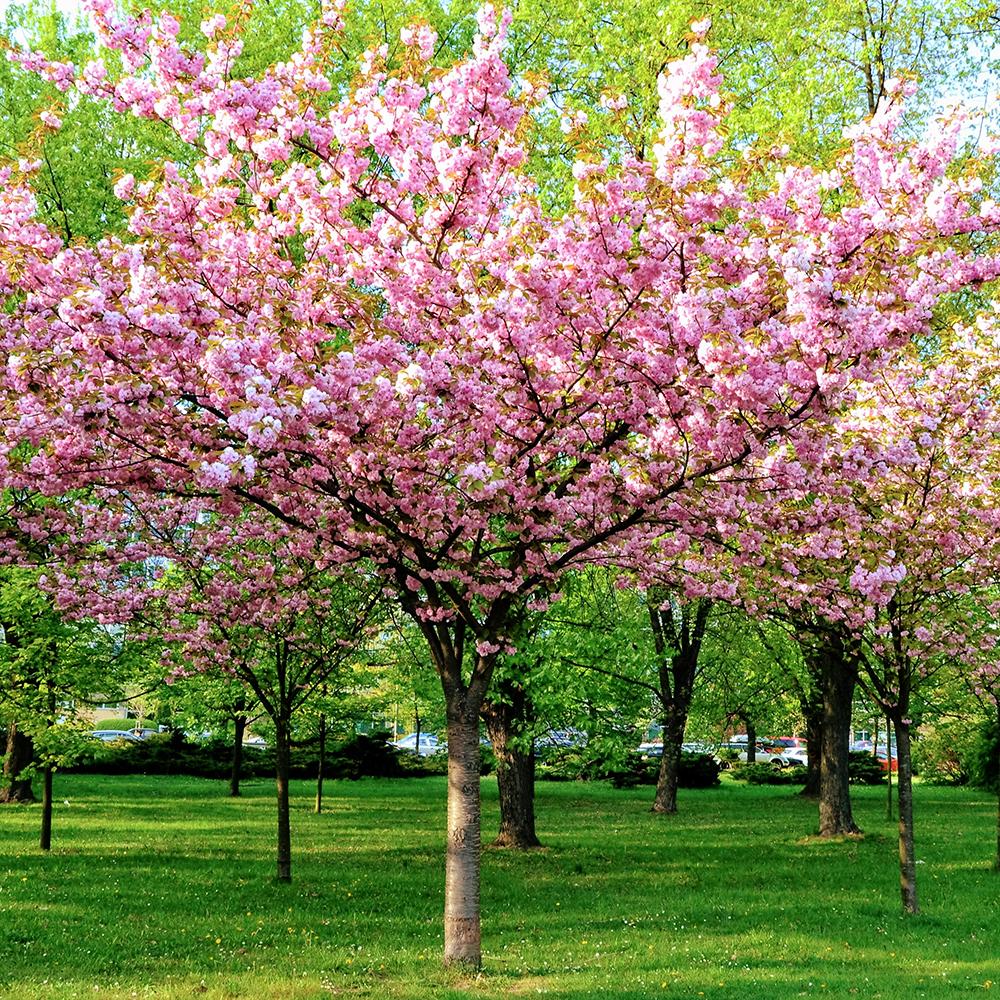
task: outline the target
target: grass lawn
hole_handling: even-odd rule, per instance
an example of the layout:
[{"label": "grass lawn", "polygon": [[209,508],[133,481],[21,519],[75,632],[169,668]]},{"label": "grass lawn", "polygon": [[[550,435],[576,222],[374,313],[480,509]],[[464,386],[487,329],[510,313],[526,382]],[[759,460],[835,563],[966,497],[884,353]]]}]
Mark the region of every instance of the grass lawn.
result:
[{"label": "grass lawn", "polygon": [[[483,863],[484,972],[474,977],[444,970],[440,964],[445,780],[437,778],[329,783],[328,813],[314,816],[307,783],[293,784],[293,884],[273,882],[273,804],[270,783],[247,781],[243,799],[228,800],[223,782],[184,778],[58,776],[53,852],[45,857],[36,848],[39,807],[2,807],[0,817],[0,996],[22,1000],[98,996],[270,1000],[316,1000],[330,996],[421,999],[550,995],[567,999],[660,997],[757,1000],[811,997],[910,1000],[1000,994],[1000,876],[989,869],[995,835],[995,803],[982,792],[917,787],[918,868],[923,916],[902,918],[899,907],[894,825],[885,820],[884,789],[858,788],[855,814],[867,833],[863,840],[827,843],[811,837],[817,823],[814,805],[798,800],[788,788],[726,784],[718,790],[682,792],[680,816],[650,815],[651,790],[617,791],[603,785],[540,784],[538,814],[545,850],[523,855],[487,850]],[[496,827],[496,786],[485,780],[484,830]]]}]

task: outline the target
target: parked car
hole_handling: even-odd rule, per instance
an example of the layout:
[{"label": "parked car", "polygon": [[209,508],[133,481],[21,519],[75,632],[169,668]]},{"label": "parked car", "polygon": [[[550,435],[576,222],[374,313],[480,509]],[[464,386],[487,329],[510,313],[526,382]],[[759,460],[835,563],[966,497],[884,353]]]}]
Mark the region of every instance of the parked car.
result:
[{"label": "parked car", "polygon": [[438,739],[436,735],[428,733],[420,733],[418,746],[417,734],[413,733],[388,744],[398,750],[410,753],[415,753],[419,756],[429,756],[446,750],[447,743]]},{"label": "parked car", "polygon": [[93,738],[106,743],[111,743],[119,741],[128,742],[138,742],[143,738],[134,732],[129,730],[94,730],[88,734]]},{"label": "parked car", "polygon": [[[890,757],[884,749],[879,749],[875,754],[881,766],[883,772],[886,773],[890,770]],[[898,770],[898,760],[894,752],[891,758],[891,771],[895,774]]]},{"label": "parked car", "polygon": [[798,737],[780,736],[768,738],[768,742],[780,748],[780,752],[783,753],[793,749],[798,749],[805,750],[807,747],[807,740]]},{"label": "parked car", "polygon": [[[733,740],[720,744],[715,753],[715,758],[723,768],[728,767],[737,762],[748,763],[748,744],[745,737],[741,740],[734,737]],[[767,741],[756,741],[755,748],[755,763],[767,763],[779,768],[788,766],[789,762]]]},{"label": "parked car", "polygon": [[805,747],[793,747],[782,751],[779,755],[788,766],[800,766],[804,767],[808,766],[808,754]]},{"label": "parked car", "polygon": [[[637,749],[639,754],[646,757],[657,757],[662,756],[663,745],[661,740],[654,740],[641,743]],[[716,748],[712,745],[701,742],[684,742],[681,746],[682,753],[697,754],[713,754]]]}]

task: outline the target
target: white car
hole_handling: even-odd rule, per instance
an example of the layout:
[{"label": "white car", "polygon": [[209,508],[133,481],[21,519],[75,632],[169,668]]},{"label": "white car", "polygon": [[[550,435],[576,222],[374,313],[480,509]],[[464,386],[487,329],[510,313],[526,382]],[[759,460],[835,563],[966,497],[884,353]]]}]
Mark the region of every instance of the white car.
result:
[{"label": "white car", "polygon": [[93,738],[108,743],[120,741],[129,742],[139,742],[142,738],[133,731],[94,730],[88,734]]},{"label": "white car", "polygon": [[419,747],[417,743],[417,734],[413,733],[388,744],[398,750],[417,754],[421,756],[429,756],[446,750],[447,746],[446,742],[439,740],[437,736],[433,734],[421,733],[419,737]]}]

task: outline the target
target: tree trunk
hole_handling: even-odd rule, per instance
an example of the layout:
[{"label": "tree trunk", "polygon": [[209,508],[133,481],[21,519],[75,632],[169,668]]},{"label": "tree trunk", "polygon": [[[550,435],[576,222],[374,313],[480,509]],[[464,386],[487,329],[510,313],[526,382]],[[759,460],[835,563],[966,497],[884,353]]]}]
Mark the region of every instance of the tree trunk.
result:
[{"label": "tree trunk", "polygon": [[480,889],[480,786],[479,705],[474,704],[467,691],[453,689],[447,692],[448,783],[447,844],[445,900],[445,945],[444,956],[446,964],[463,964],[477,968],[481,966]]},{"label": "tree trunk", "polygon": [[503,700],[484,702],[482,713],[496,760],[500,815],[499,833],[492,846],[520,849],[533,849],[541,846],[535,827],[534,799],[535,787],[535,765],[534,754],[530,748],[526,751],[514,744],[514,738],[529,716],[530,706],[523,688],[508,681],[501,685],[498,694]]},{"label": "tree trunk", "polygon": [[323,809],[323,787],[326,758],[326,715],[321,712],[319,722],[319,740],[315,806],[315,814],[321,814]]},{"label": "tree trunk", "polygon": [[[994,861],[994,870],[1000,873],[1000,757],[998,757],[997,765],[998,763],[997,773],[995,776],[997,795],[997,832],[996,855]],[[997,726],[998,740],[1000,740],[1000,699],[997,702]]]},{"label": "tree trunk", "polygon": [[822,651],[822,685],[823,707],[821,734],[819,826],[820,837],[828,837],[862,832],[853,820],[849,780],[849,754],[851,718],[854,691],[857,679],[856,667],[849,659],[842,641],[831,639]]},{"label": "tree trunk", "polygon": [[[899,828],[900,887],[903,908],[906,913],[919,914],[916,879],[916,865],[914,840],[911,755],[909,725],[898,717],[893,719],[896,736],[896,745],[898,765],[897,777]],[[889,757],[889,770],[891,775],[891,751]]]},{"label": "tree trunk", "polygon": [[287,720],[275,721],[277,814],[277,880],[283,882],[291,882],[291,847],[289,801],[290,746]]},{"label": "tree trunk", "polygon": [[744,724],[746,729],[747,741],[747,764],[751,765],[756,762],[756,729],[753,721],[747,714],[740,714],[739,717]]},{"label": "tree trunk", "polygon": [[677,812],[677,794],[682,746],[687,712],[683,712],[683,717],[678,717],[678,712],[674,711],[662,719],[662,754],[652,812],[672,815]]},{"label": "tree trunk", "polygon": [[240,785],[242,765],[243,741],[247,724],[247,717],[239,714],[234,721],[234,737],[231,760],[231,769],[229,785],[229,793],[231,797],[239,797],[241,793]]},{"label": "tree trunk", "polygon": [[0,803],[29,803],[35,801],[31,780],[20,778],[21,774],[30,767],[34,759],[34,747],[32,739],[17,728],[16,722],[12,722],[8,730],[6,752],[3,769],[3,785],[0,789]]},{"label": "tree trunk", "polygon": [[657,659],[658,684],[657,692],[662,712],[662,754],[652,812],[664,814],[677,813],[677,794],[683,740],[698,671],[700,653],[712,607],[711,600],[681,601],[662,588],[651,588],[647,595],[647,605]]},{"label": "tree trunk", "polygon": [[40,841],[40,849],[48,852],[51,848],[53,797],[53,769],[51,765],[47,765],[43,770],[43,790]]}]

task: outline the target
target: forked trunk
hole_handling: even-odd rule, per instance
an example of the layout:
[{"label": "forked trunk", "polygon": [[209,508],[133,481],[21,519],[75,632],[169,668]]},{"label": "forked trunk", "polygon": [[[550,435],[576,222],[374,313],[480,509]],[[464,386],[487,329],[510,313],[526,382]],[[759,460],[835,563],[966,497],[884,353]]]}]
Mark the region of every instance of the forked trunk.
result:
[{"label": "forked trunk", "polygon": [[535,782],[535,760],[531,748],[524,749],[517,745],[515,738],[520,728],[527,722],[530,709],[523,688],[508,682],[502,685],[498,694],[504,700],[484,702],[482,714],[495,755],[500,814],[499,833],[492,846],[520,849],[531,849],[542,846],[536,834],[534,804]]},{"label": "forked trunk", "polygon": [[448,791],[445,908],[445,964],[462,964],[478,968],[481,963],[480,895],[480,785],[479,706],[470,704],[467,691],[453,691],[448,699],[447,709],[448,757]]},{"label": "forked trunk", "polygon": [[231,758],[231,768],[229,786],[229,793],[231,797],[239,797],[241,793],[240,786],[242,766],[243,742],[247,724],[246,716],[241,715],[236,717],[234,728],[234,739]]},{"label": "forked trunk", "polygon": [[53,798],[53,769],[50,765],[43,768],[43,791],[41,825],[39,845],[41,850],[48,852],[51,848]]},{"label": "forked trunk", "polygon": [[854,691],[857,679],[856,667],[849,660],[841,644],[833,641],[823,651],[821,678],[823,702],[821,735],[819,823],[819,836],[826,837],[859,833],[860,829],[853,819],[849,780],[849,754],[851,715]]},{"label": "forked trunk", "polygon": [[[911,753],[909,725],[897,717],[894,722],[898,768],[897,774],[900,880],[901,897],[904,912],[911,914],[919,913],[916,878],[916,864],[914,838]],[[889,769],[891,774],[891,749],[889,755]]]},{"label": "forked trunk", "polygon": [[710,599],[682,601],[662,588],[651,588],[647,595],[647,606],[657,659],[658,686],[657,693],[662,714],[662,753],[652,811],[661,814],[677,813],[677,794],[683,741],[698,671],[700,653],[712,607]]},{"label": "forked trunk", "polygon": [[284,882],[291,882],[291,850],[289,794],[290,751],[288,726],[276,722],[275,731],[276,757],[277,827],[277,880]]},{"label": "forked trunk", "polygon": [[686,725],[686,716],[680,719],[674,714],[663,719],[662,746],[662,754],[652,810],[654,813],[673,814],[677,812],[677,795],[684,729]]},{"label": "forked trunk", "polygon": [[6,752],[3,769],[3,785],[0,789],[0,803],[29,803],[35,801],[31,779],[20,777],[32,765],[34,758],[34,745],[32,739],[18,729],[16,722],[12,722],[9,727],[7,737]]}]

